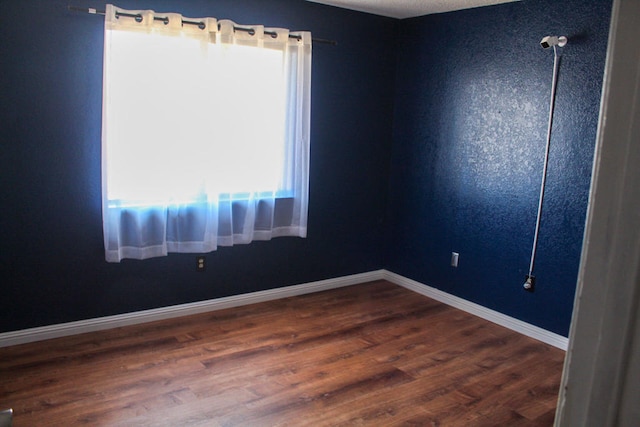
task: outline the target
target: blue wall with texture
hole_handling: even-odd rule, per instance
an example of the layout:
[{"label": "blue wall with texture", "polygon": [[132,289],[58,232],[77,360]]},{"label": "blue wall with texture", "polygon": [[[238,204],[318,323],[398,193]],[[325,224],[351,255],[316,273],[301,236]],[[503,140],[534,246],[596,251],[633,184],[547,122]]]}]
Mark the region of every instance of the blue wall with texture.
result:
[{"label": "blue wall with texture", "polygon": [[[173,0],[117,1],[118,7],[179,12],[188,17],[212,16],[244,23],[313,31],[315,37],[339,40],[339,46],[315,44],[313,63],[310,207],[308,239],[285,238],[226,248],[207,254],[207,272],[195,273],[195,255],[177,254],[141,261],[127,260],[115,265],[104,262],[101,219],[100,160],[103,18],[67,11],[68,0],[0,1],[0,144],[2,148],[0,170],[3,213],[0,217],[0,261],[1,265],[0,332],[148,309],[274,288],[380,269],[383,261],[383,237],[379,231],[384,217],[392,130],[394,57],[393,48],[396,20],[294,0]],[[95,1],[79,0],[70,3],[80,7],[100,7]],[[375,43],[367,39],[374,32],[380,37]]]},{"label": "blue wall with texture", "polygon": [[[546,329],[567,336],[570,323],[585,220],[607,42],[611,3],[607,1],[525,1],[401,21],[397,43],[400,50],[397,72],[393,151],[389,201],[389,249],[385,267],[389,270]],[[562,49],[547,181],[534,275],[537,280],[534,294],[523,291],[522,285],[529,268],[544,158],[554,51],[541,49],[539,43],[544,35],[567,35],[571,41]],[[459,268],[450,267],[451,251],[460,252]]]},{"label": "blue wall with texture", "polygon": [[[103,20],[97,17],[67,11],[68,0],[0,1],[0,194],[4,213],[0,217],[0,332],[155,308],[274,288],[385,268],[558,333],[567,334],[572,307],[590,175],[611,1],[528,1],[399,21],[297,0],[123,0],[115,3],[121,8],[179,12],[190,17],[208,16],[312,31],[315,37],[338,40],[338,46],[314,45],[312,96],[312,127],[309,238],[283,238],[217,250],[207,255],[207,272],[196,273],[194,255],[172,254],[166,257],[110,265],[104,261],[100,200],[100,148]],[[536,273],[539,283],[534,294],[524,293],[520,287],[528,266],[543,152],[552,54],[538,47],[541,36],[566,33],[572,41],[563,51],[547,194]],[[461,252],[459,269],[448,266],[451,250]],[[93,0],[77,0],[71,3],[83,7],[99,7]]]}]

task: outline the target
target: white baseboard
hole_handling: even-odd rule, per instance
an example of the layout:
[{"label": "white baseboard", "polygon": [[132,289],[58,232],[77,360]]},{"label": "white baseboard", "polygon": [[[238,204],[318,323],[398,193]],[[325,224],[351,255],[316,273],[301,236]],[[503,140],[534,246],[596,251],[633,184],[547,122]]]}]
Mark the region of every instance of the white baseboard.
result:
[{"label": "white baseboard", "polygon": [[498,312],[450,294],[397,274],[384,270],[384,279],[388,281],[446,304],[482,318],[553,346],[566,351],[568,347],[568,338]]},{"label": "white baseboard", "polygon": [[201,313],[229,308],[311,293],[383,279],[413,291],[513,330],[566,351],[568,343],[567,338],[487,308],[383,269],[369,272],[268,290],[204,301],[98,318],[8,332],[0,333],[0,348],[15,345],[78,334]]},{"label": "white baseboard", "polygon": [[369,272],[268,290],[203,301],[117,315],[27,329],[15,331],[0,333],[0,348],[20,344],[119,327],[201,313],[251,304],[311,293],[383,279],[384,270]]}]

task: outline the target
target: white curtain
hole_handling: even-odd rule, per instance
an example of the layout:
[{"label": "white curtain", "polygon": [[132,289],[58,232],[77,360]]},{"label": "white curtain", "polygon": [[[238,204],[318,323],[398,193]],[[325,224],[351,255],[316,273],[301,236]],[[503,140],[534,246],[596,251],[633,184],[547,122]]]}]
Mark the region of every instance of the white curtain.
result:
[{"label": "white curtain", "polygon": [[225,246],[282,236],[306,237],[308,204],[311,36],[308,32],[291,33],[285,29],[241,25],[212,18],[187,18],[178,14],[123,10],[107,4],[105,20],[103,93],[102,166],[103,226],[107,262],[118,262],[124,258],[142,259],[165,255],[169,252],[211,252],[221,245]]}]

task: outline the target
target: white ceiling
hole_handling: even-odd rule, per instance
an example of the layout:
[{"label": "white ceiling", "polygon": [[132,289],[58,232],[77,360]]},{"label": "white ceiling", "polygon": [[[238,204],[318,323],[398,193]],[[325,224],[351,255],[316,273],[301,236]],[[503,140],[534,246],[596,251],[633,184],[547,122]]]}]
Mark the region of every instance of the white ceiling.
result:
[{"label": "white ceiling", "polygon": [[306,0],[313,2],[385,16],[400,19],[464,9],[510,2],[520,0]]}]

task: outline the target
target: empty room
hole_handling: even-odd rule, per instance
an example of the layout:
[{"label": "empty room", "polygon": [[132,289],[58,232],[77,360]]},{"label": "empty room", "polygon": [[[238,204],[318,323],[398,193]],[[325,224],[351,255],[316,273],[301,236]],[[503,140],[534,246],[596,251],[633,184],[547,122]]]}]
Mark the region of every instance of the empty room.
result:
[{"label": "empty room", "polygon": [[638,353],[638,229],[637,149],[638,59],[635,0],[338,1],[276,0],[121,0],[112,5],[83,0],[1,0],[0,5],[0,124],[2,179],[0,349],[0,426],[358,425],[513,426],[633,425],[640,417],[635,404]]}]

